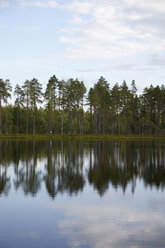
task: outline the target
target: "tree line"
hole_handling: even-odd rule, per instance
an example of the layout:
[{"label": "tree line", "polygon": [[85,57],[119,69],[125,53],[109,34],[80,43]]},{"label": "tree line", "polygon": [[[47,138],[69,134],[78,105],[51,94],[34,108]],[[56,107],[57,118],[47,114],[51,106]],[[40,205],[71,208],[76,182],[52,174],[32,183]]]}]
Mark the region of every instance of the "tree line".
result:
[{"label": "tree line", "polygon": [[129,88],[125,80],[120,86],[117,82],[111,89],[109,84],[104,77],[100,77],[96,83],[87,91],[86,87],[83,81],[71,78],[66,81],[60,80],[54,75],[49,79],[44,92],[41,83],[35,78],[25,81],[22,86],[17,84],[14,90],[15,101],[14,104],[9,104],[9,98],[11,98],[12,88],[9,80],[0,79],[0,135],[17,134],[79,134],[115,134],[119,135],[138,134],[142,135],[147,134],[163,134],[165,131],[165,85],[145,87],[142,94],[137,94],[137,89],[134,79]]}]

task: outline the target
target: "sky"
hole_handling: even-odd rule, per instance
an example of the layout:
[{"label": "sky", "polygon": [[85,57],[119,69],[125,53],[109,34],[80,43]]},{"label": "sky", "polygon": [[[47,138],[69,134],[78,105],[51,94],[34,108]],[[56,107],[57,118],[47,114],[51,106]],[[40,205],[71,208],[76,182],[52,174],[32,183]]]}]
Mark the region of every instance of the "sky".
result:
[{"label": "sky", "polygon": [[0,78],[4,79],[9,78],[13,87],[18,83],[21,85],[27,79],[37,78],[45,87],[50,77],[55,74],[59,79],[78,78],[83,81],[88,88],[93,86],[97,81],[100,76],[105,77],[112,87],[117,81],[120,85],[125,79],[129,86],[131,81],[135,80],[139,93],[143,91],[144,87],[152,85],[161,85],[165,83],[165,0],[71,0],[0,0]]}]

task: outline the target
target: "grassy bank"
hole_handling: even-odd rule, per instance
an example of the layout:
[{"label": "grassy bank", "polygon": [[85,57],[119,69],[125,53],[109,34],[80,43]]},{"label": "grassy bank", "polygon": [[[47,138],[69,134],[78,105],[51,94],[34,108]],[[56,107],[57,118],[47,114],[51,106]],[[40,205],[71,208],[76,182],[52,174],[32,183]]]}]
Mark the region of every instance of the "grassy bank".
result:
[{"label": "grassy bank", "polygon": [[145,139],[145,140],[165,139],[165,135],[143,135],[34,135],[36,136],[30,135],[2,135],[1,137],[0,135],[0,140],[136,140],[140,139],[141,140]]}]

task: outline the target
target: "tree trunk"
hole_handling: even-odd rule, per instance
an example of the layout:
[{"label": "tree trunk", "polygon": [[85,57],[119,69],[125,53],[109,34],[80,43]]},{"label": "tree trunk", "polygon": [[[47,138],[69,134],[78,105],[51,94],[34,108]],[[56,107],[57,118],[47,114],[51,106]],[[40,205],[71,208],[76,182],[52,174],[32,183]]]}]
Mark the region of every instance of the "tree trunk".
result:
[{"label": "tree trunk", "polygon": [[77,113],[77,119],[76,117],[77,121],[77,134],[81,134],[81,129],[80,118],[80,114],[82,113],[78,112]]},{"label": "tree trunk", "polygon": [[28,135],[28,114],[27,112],[26,121],[26,135]]},{"label": "tree trunk", "polygon": [[101,114],[99,112],[99,118],[98,116],[99,122],[99,136],[101,132],[101,117],[100,116]]},{"label": "tree trunk", "polygon": [[17,110],[17,121],[16,130],[18,136],[18,108]]},{"label": "tree trunk", "polygon": [[33,118],[33,134],[35,137],[36,132],[35,127],[35,111],[34,109]]},{"label": "tree trunk", "polygon": [[0,135],[2,135],[2,112],[1,99],[1,95],[0,97]]},{"label": "tree trunk", "polygon": [[84,132],[83,128],[84,130],[84,124],[83,117],[83,113],[82,111],[81,118],[81,134],[82,136]]},{"label": "tree trunk", "polygon": [[5,134],[8,135],[8,121],[7,108],[7,103],[6,103],[5,116]]},{"label": "tree trunk", "polygon": [[64,130],[64,109],[62,112],[62,120],[61,133],[63,136]]},{"label": "tree trunk", "polygon": [[102,119],[103,119],[102,124],[103,122],[102,126],[103,124],[103,135],[105,135],[105,126],[104,113]]},{"label": "tree trunk", "polygon": [[56,120],[54,118],[54,136],[56,133]]},{"label": "tree trunk", "polygon": [[74,111],[74,135],[76,135],[76,113]]},{"label": "tree trunk", "polygon": [[94,133],[93,132],[93,119],[92,106],[90,106],[90,134]]},{"label": "tree trunk", "polygon": [[97,134],[97,114],[95,112],[95,134]]},{"label": "tree trunk", "polygon": [[71,130],[71,115],[69,111],[68,113],[68,134],[70,134]]},{"label": "tree trunk", "polygon": [[26,135],[28,135],[28,129],[29,119],[28,121],[29,117],[29,104],[28,95],[27,98],[27,107],[26,120]]}]

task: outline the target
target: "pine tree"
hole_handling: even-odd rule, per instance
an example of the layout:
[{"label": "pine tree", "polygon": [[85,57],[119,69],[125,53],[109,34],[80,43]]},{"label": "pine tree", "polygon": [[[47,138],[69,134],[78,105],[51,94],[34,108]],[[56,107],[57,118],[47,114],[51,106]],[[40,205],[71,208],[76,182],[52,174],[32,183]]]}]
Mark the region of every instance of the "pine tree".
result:
[{"label": "pine tree", "polygon": [[42,103],[42,99],[41,99],[43,95],[42,92],[42,84],[38,82],[38,80],[34,78],[30,81],[30,100],[33,113],[33,135],[37,134],[36,133],[36,115],[37,107],[37,103]]},{"label": "pine tree", "polygon": [[24,93],[20,86],[17,84],[15,88],[14,95],[16,96],[15,103],[17,113],[17,117],[15,118],[17,118],[16,123],[16,131],[18,135],[19,131],[19,116],[20,108],[23,107],[24,95]]},{"label": "pine tree", "polygon": [[30,134],[29,133],[29,119],[30,103],[30,94],[31,82],[28,80],[26,80],[23,85],[22,87],[23,93],[24,98],[23,99],[26,105],[26,135]]},{"label": "pine tree", "polygon": [[11,94],[12,88],[9,80],[7,80],[9,79],[5,80],[4,85],[4,95],[3,99],[6,106],[5,111],[5,134],[8,135],[8,114],[7,110],[8,104],[8,98],[11,98]]},{"label": "pine tree", "polygon": [[46,102],[46,110],[48,122],[48,126],[47,130],[48,134],[51,130],[52,132],[53,125],[54,123],[54,133],[56,130],[55,131],[56,127],[55,115],[56,101],[56,97],[57,99],[56,92],[57,88],[58,80],[55,75],[54,76],[50,78],[47,84],[45,94],[44,94]]},{"label": "pine tree", "polygon": [[2,135],[2,101],[4,100],[5,92],[5,83],[3,79],[0,79],[0,135]]}]

